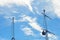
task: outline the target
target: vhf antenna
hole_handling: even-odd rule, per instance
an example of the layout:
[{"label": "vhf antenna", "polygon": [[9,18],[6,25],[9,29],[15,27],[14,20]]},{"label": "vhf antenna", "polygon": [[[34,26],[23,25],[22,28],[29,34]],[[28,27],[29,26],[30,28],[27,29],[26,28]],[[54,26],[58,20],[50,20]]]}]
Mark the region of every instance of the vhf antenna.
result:
[{"label": "vhf antenna", "polygon": [[48,39],[47,28],[47,24],[46,17],[50,19],[52,19],[50,17],[45,14],[45,10],[44,8],[42,15],[43,13],[44,18],[44,22],[45,30],[43,30],[42,34],[46,36],[46,40],[50,40]]},{"label": "vhf antenna", "polygon": [[15,36],[14,33],[15,35],[14,30],[14,17],[12,17],[12,36],[11,40],[15,40]]}]

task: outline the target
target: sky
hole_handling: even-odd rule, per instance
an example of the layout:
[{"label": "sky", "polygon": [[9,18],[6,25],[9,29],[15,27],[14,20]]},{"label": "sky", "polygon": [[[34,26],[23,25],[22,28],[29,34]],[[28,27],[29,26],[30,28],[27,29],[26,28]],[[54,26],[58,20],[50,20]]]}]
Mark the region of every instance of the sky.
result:
[{"label": "sky", "polygon": [[45,29],[44,22],[44,16],[42,15],[43,11],[44,8],[46,10],[45,14],[51,18],[50,20],[47,16],[46,18],[47,24],[47,29],[49,32],[48,31],[48,36],[49,40],[59,40],[60,38],[60,31],[59,33],[60,29],[60,0],[0,0],[0,40],[11,40],[12,36],[12,17],[14,17],[14,27],[15,31],[14,29],[15,36],[15,40],[46,40],[44,35],[42,35],[43,30]]}]

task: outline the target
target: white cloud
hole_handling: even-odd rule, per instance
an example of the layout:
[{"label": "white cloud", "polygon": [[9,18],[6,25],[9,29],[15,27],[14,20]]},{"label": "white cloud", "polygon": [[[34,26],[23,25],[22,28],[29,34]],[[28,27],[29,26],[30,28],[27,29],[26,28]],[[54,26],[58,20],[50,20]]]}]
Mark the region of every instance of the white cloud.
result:
[{"label": "white cloud", "polygon": [[27,23],[31,26],[33,26],[31,27],[39,31],[40,32],[42,32],[43,28],[42,30],[41,26],[38,25],[36,21],[37,18],[32,18],[28,16],[24,16],[23,18],[24,18],[30,23]]},{"label": "white cloud", "polygon": [[38,0],[41,2],[49,2],[51,0]]},{"label": "white cloud", "polygon": [[53,40],[57,40],[57,36],[49,33],[48,34],[49,39]]},{"label": "white cloud", "polygon": [[42,32],[44,30],[36,23],[32,23],[34,22],[28,24],[31,26],[33,26],[31,27],[37,30],[37,31]]},{"label": "white cloud", "polygon": [[14,19],[14,22],[23,22],[27,20],[23,19],[19,18],[21,19]]},{"label": "white cloud", "polygon": [[15,16],[4,16],[5,19],[10,19],[10,21],[13,17],[16,18]]},{"label": "white cloud", "polygon": [[[36,21],[36,19],[34,20],[35,19],[28,16],[24,16],[24,18],[28,21],[30,22],[28,24],[33,28],[38,31],[42,33],[44,28],[41,27]],[[51,40],[51,38],[56,39],[57,39],[56,35],[54,35],[50,33],[48,33],[48,36]],[[44,37],[43,34],[42,36]]]},{"label": "white cloud", "polygon": [[13,4],[15,4],[24,6],[28,6],[29,10],[32,11],[32,7],[31,4],[33,0],[0,0],[0,4],[1,6],[8,5],[6,6]]},{"label": "white cloud", "polygon": [[21,18],[20,19],[16,19],[16,17],[15,16],[4,16],[4,18],[10,20],[12,23],[12,18],[14,17],[14,23],[19,22],[23,22],[27,20]]},{"label": "white cloud", "polygon": [[53,4],[54,11],[58,18],[60,18],[60,0],[51,0]]},{"label": "white cloud", "polygon": [[46,0],[46,2],[49,2],[51,0]]},{"label": "white cloud", "polygon": [[29,35],[34,36],[35,35],[31,29],[32,28],[25,27],[23,28],[22,29],[22,30],[26,35],[31,36]]},{"label": "white cloud", "polygon": [[[49,40],[57,40],[59,38],[55,35],[50,33],[47,33],[48,35]],[[46,35],[42,35],[42,33],[40,33],[41,36],[46,37]]]}]

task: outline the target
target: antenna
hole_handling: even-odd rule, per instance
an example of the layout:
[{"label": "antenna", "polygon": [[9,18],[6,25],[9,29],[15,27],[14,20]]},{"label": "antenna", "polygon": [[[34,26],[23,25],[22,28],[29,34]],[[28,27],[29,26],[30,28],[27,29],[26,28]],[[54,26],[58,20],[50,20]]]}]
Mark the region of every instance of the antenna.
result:
[{"label": "antenna", "polygon": [[15,36],[14,33],[15,35],[14,30],[14,17],[12,17],[12,36],[11,40],[15,40]]},{"label": "antenna", "polygon": [[50,17],[45,14],[45,10],[44,8],[42,15],[43,13],[44,19],[44,25],[46,30],[43,30],[42,34],[46,36],[46,40],[50,40],[48,39],[47,28],[47,24],[46,17],[50,19],[52,19]]}]

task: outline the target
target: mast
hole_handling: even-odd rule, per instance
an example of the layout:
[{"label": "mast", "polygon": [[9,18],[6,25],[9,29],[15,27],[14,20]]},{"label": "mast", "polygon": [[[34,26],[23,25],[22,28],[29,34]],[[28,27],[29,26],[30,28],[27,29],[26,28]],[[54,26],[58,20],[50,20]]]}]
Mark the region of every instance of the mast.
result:
[{"label": "mast", "polygon": [[[47,31],[47,24],[46,19],[45,10],[43,10],[44,16],[44,24]],[[46,36],[46,40],[48,40],[48,35],[46,30],[45,33],[46,31],[46,35],[44,36]]]},{"label": "mast", "polygon": [[14,17],[12,17],[12,36],[11,40],[15,40],[15,36],[14,29]]},{"label": "mast", "polygon": [[42,34],[46,36],[46,38],[45,36],[46,40],[50,40],[48,38],[47,29],[48,31],[47,24],[46,17],[50,19],[52,19],[50,17],[45,14],[45,10],[44,8],[42,15],[43,13],[44,18],[44,22],[45,30],[43,30]]}]

